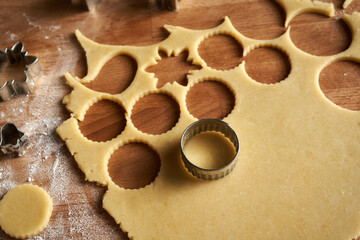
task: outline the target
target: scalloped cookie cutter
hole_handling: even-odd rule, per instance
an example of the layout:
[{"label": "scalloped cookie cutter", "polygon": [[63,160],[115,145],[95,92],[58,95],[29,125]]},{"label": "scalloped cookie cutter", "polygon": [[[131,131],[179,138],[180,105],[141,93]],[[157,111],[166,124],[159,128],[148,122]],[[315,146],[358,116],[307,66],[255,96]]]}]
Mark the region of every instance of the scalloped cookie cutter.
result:
[{"label": "scalloped cookie cutter", "polygon": [[[227,123],[217,119],[203,119],[193,123],[186,128],[181,137],[181,142],[180,140],[181,147],[182,159],[186,168],[187,168],[190,173],[196,177],[206,180],[216,180],[224,177],[232,171],[236,164],[239,150],[239,143],[238,138],[235,132]],[[207,132],[209,131],[215,131],[224,134],[225,137],[229,139],[235,148],[235,155],[229,163],[219,168],[213,169],[208,169],[200,167],[196,165],[188,159],[184,151],[184,147],[191,138],[196,135],[203,132]]]},{"label": "scalloped cookie cutter", "polygon": [[33,56],[27,56],[28,52],[24,50],[24,45],[22,42],[18,42],[10,49],[6,48],[4,52],[0,50],[0,67],[7,62],[13,64],[24,61],[25,63],[25,72],[24,70],[25,77],[25,81],[13,79],[7,81],[2,85],[0,87],[0,102],[8,100],[17,95],[21,95],[25,94],[26,95],[32,92],[33,90],[35,80],[38,76],[42,74],[42,70],[37,57]]}]

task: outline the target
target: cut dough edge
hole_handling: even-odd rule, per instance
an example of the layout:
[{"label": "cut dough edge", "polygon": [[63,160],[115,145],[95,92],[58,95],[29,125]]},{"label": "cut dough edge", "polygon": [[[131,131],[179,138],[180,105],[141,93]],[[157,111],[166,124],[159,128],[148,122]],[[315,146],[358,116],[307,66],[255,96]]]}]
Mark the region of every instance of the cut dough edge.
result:
[{"label": "cut dough edge", "polygon": [[53,208],[53,203],[51,198],[45,190],[38,186],[31,184],[22,184],[24,185],[19,185],[7,192],[0,202],[0,226],[9,236],[16,238],[26,238],[34,236],[38,234],[45,229],[50,219]]}]

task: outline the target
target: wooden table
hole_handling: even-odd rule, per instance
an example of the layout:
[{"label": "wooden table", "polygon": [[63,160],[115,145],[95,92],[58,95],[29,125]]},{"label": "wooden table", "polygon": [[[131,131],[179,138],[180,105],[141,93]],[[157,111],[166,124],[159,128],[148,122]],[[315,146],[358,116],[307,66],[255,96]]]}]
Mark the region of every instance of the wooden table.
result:
[{"label": "wooden table", "polygon": [[[180,9],[175,12],[148,8],[148,0],[102,0],[91,13],[71,6],[70,1],[40,0],[14,0],[0,2],[0,49],[10,47],[18,41],[23,41],[29,54],[39,58],[44,74],[36,83],[35,91],[32,95],[19,97],[0,104],[0,123],[13,122],[29,136],[32,144],[25,156],[13,159],[0,154],[0,196],[16,185],[31,182],[45,188],[53,198],[54,210],[48,227],[36,239],[127,239],[113,219],[102,208],[102,198],[106,188],[87,182],[64,144],[55,132],[56,127],[70,115],[60,101],[71,90],[65,83],[64,72],[83,77],[86,73],[86,65],[84,52],[74,36],[75,29],[79,29],[85,36],[100,43],[126,45],[148,45],[165,39],[168,33],[161,27],[165,24],[176,25],[194,29],[202,29],[216,26],[228,15],[236,29],[248,37],[259,39],[269,39],[277,37],[285,32],[285,13],[276,2],[264,0],[182,0],[179,4]],[[241,46],[232,37],[221,35],[209,38],[200,45],[200,54],[210,66],[219,69],[230,69],[245,60],[247,73],[256,80],[265,83],[275,83],[287,77],[291,67],[285,54],[275,49],[267,48],[256,49],[243,57]],[[310,13],[306,13],[298,16],[290,22],[292,40],[301,49],[314,55],[331,55],[345,50],[351,42],[351,33],[345,23],[341,20]],[[340,106],[354,110],[360,110],[360,64],[352,62],[337,62],[324,69],[320,76],[320,85],[327,97]],[[150,95],[140,100],[136,105],[131,119],[140,130],[155,134],[167,131],[177,120],[179,114],[173,101],[166,96]],[[152,181],[158,167],[155,161],[150,161],[146,168],[151,170],[140,177],[135,177],[134,172],[143,173],[136,163],[145,157],[151,159],[155,156],[147,155],[142,145],[133,145],[111,156],[109,167],[109,172],[114,181],[127,188],[137,188]],[[230,112],[234,103],[233,95],[227,88],[214,82],[207,82],[191,89],[187,99],[187,105],[191,113],[199,118],[211,117],[222,118]],[[82,133],[91,140],[108,140],[120,133],[125,124],[124,111],[116,104],[103,100],[90,108],[80,126]],[[120,92],[130,84],[136,71],[136,62],[127,56],[118,56],[108,62],[94,82],[86,85],[93,89],[115,93]],[[177,57],[166,57],[163,53],[161,62],[147,69],[159,78],[158,86],[170,81],[177,81],[181,84],[186,84],[186,72],[200,67],[186,62],[187,52]],[[336,17],[360,9],[360,2],[356,1],[345,10],[341,9],[342,1],[335,0]],[[2,69],[3,73],[23,77],[12,70]],[[0,230],[0,239],[11,239],[5,233]],[[120,156],[126,156],[125,161],[115,161]],[[156,121],[153,117],[154,112],[160,116]]]}]

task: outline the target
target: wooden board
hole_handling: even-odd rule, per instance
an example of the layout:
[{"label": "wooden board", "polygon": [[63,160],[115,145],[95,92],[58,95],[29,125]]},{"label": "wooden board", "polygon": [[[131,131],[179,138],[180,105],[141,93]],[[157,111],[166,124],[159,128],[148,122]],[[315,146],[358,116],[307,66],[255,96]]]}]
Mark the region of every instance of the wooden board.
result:
[{"label": "wooden board", "polygon": [[[43,239],[128,239],[114,221],[102,208],[102,196],[106,189],[84,181],[84,177],[64,144],[54,131],[57,126],[70,115],[60,101],[71,89],[65,84],[64,73],[68,72],[81,77],[86,74],[85,56],[73,33],[77,28],[88,37],[100,43],[130,45],[148,45],[165,39],[167,34],[162,27],[165,23],[195,29],[202,29],[216,26],[228,15],[236,29],[248,37],[259,39],[269,39],[277,37],[285,32],[285,14],[279,5],[269,0],[182,0],[179,4],[180,9],[175,12],[148,8],[148,0],[102,0],[91,13],[72,6],[69,1],[41,0],[22,1],[0,1],[0,30],[3,36],[0,40],[0,49],[10,47],[18,41],[23,41],[29,54],[39,58],[44,74],[37,82],[34,94],[16,98],[0,104],[0,123],[13,122],[30,137],[32,145],[25,156],[12,159],[0,153],[0,196],[16,185],[31,182],[45,188],[54,199],[54,211],[49,225],[39,236]],[[290,73],[292,67],[285,54],[276,49],[266,48],[257,49],[243,57],[241,46],[231,37],[220,35],[205,40],[198,49],[208,65],[218,69],[229,69],[244,61],[249,75],[256,80],[266,84],[281,81]],[[309,13],[298,15],[290,24],[292,41],[301,49],[314,55],[331,55],[345,50],[351,42],[351,32],[342,20]],[[156,159],[140,145],[133,145],[115,152],[110,160],[109,171],[115,182],[127,188],[136,188],[147,184],[155,178],[158,168]],[[320,75],[320,85],[327,97],[340,106],[354,110],[360,111],[360,64],[352,62],[337,62],[325,68]],[[141,131],[156,134],[166,131],[176,123],[179,114],[176,108],[176,103],[164,95],[150,95],[141,99],[136,105],[131,119]],[[211,117],[222,118],[230,112],[233,106],[233,94],[223,85],[210,81],[193,87],[187,96],[187,104],[191,113],[199,118]],[[102,141],[110,139],[120,133],[125,125],[124,110],[116,104],[103,101],[90,108],[80,126],[82,133],[90,139]],[[136,71],[136,62],[126,56],[118,56],[108,62],[94,82],[87,85],[92,89],[114,93],[121,92],[130,84]],[[186,62],[186,52],[177,57],[162,57],[158,64],[149,68],[159,79],[158,86],[175,81],[186,85],[186,72],[199,67]],[[336,18],[360,10],[360,1],[356,0],[345,10],[341,9],[342,1],[335,0]],[[13,75],[14,71],[2,68],[0,76]],[[0,239],[11,239],[5,233],[0,230]],[[142,169],[139,162],[146,156],[148,159]]]}]

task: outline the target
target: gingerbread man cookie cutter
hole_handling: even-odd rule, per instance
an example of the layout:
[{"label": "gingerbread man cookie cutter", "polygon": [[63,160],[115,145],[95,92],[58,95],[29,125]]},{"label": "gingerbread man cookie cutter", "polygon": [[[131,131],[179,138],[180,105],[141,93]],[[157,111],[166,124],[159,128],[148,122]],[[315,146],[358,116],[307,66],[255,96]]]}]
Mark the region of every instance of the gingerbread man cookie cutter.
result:
[{"label": "gingerbread man cookie cutter", "polygon": [[22,132],[12,123],[7,123],[1,128],[0,133],[1,134],[0,147],[1,151],[5,154],[13,156],[22,156],[29,145],[29,141],[27,136]]},{"label": "gingerbread man cookie cutter", "polygon": [[4,52],[0,50],[0,69],[2,65],[8,62],[12,64],[18,63],[23,61],[25,64],[25,68],[24,72],[25,76],[25,80],[23,81],[15,79],[11,79],[6,81],[1,85],[0,83],[0,102],[8,100],[15,96],[20,95],[27,95],[33,91],[34,84],[36,79],[42,74],[42,70],[37,57],[28,55],[28,51],[24,51],[24,45],[22,42],[18,42],[10,49],[6,48]]}]

